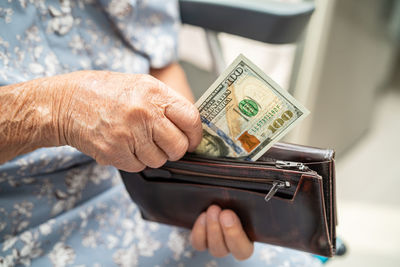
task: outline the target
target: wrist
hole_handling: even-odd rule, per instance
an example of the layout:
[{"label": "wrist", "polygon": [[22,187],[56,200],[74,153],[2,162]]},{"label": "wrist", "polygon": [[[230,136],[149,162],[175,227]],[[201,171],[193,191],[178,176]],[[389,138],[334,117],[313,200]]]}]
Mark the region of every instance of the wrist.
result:
[{"label": "wrist", "polygon": [[48,102],[51,106],[52,122],[50,130],[51,136],[55,146],[71,145],[70,138],[68,131],[68,125],[69,115],[71,111],[72,96],[74,91],[76,80],[75,82],[74,77],[70,77],[72,74],[66,74],[53,77],[46,89],[50,92]]},{"label": "wrist", "polygon": [[56,146],[60,145],[57,141],[54,124],[54,113],[56,109],[52,100],[52,93],[54,81],[54,77],[49,77],[47,78],[41,78],[27,82],[25,86],[22,87],[26,98],[25,103],[27,103],[27,112],[32,113],[32,120],[26,120],[27,124],[26,127],[31,127],[33,132],[31,138],[32,144],[35,148]]},{"label": "wrist", "polygon": [[2,103],[0,107],[0,162],[3,162],[21,154],[26,153],[41,147],[46,147],[55,145],[53,134],[53,122],[51,102],[49,100],[49,93],[46,89],[46,83],[48,78],[45,78],[13,85],[5,86],[0,89],[0,102]]}]

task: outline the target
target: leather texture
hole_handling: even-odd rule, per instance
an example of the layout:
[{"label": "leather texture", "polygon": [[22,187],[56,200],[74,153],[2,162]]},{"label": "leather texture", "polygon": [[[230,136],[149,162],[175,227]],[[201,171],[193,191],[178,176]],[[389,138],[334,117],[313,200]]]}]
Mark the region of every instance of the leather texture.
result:
[{"label": "leather texture", "polygon": [[[175,162],[168,162],[159,169],[147,169],[140,173],[129,173],[120,171],[126,187],[132,199],[139,207],[145,219],[187,228],[191,228],[198,215],[212,204],[218,204],[221,208],[234,210],[240,218],[246,232],[251,240],[297,249],[329,257],[333,256],[335,252],[336,235],[335,230],[336,223],[334,153],[332,150],[315,148],[283,143],[277,143],[264,155],[257,162],[247,162],[235,160],[207,159],[188,154],[180,160]],[[276,181],[287,182],[286,187],[278,189],[276,193],[269,201],[265,201],[265,197]],[[280,160],[304,163],[305,168],[278,165]]]}]

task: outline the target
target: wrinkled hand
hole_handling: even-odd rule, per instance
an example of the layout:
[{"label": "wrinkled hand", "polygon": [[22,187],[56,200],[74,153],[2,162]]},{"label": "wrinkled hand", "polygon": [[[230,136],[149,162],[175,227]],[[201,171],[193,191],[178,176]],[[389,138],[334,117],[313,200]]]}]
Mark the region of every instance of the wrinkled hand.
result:
[{"label": "wrinkled hand", "polygon": [[55,94],[55,105],[59,107],[56,120],[60,145],[71,145],[94,158],[99,163],[105,165],[112,165],[125,171],[136,172],[140,171],[147,166],[155,168],[162,166],[167,160],[176,160],[183,156],[185,152],[194,150],[201,140],[202,136],[202,128],[198,111],[195,106],[182,96],[158,80],[148,75],[128,74],[100,71],[83,71],[67,74],[66,78],[73,86],[59,89]]},{"label": "wrinkled hand", "polygon": [[211,255],[215,257],[223,257],[231,253],[237,260],[244,260],[248,258],[252,255],[254,248],[253,243],[248,238],[242,227],[239,219],[233,211],[229,210],[221,210],[217,205],[212,205],[198,217],[193,227],[191,235],[191,242],[193,247],[198,250],[201,251],[208,249]]}]

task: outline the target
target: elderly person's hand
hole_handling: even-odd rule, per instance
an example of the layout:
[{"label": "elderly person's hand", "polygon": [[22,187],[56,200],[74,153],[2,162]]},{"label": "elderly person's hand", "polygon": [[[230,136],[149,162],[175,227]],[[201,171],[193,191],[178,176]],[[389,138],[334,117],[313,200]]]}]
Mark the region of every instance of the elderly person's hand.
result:
[{"label": "elderly person's hand", "polygon": [[134,172],[141,171],[145,166],[159,167],[169,160],[177,160],[188,150],[193,150],[202,139],[202,128],[198,111],[190,101],[160,81],[149,75],[120,73],[103,71],[80,71],[62,75],[34,80],[27,82],[3,87],[0,93],[2,104],[0,108],[0,163],[8,160],[20,154],[25,153],[40,147],[70,145],[96,159],[100,164],[111,165],[123,170]]},{"label": "elderly person's hand", "polygon": [[111,165],[126,171],[139,172],[147,166],[155,168],[162,166],[167,160],[176,160],[182,157],[186,151],[195,149],[202,137],[202,128],[198,111],[192,103],[163,83],[149,75],[125,74],[110,72],[85,71],[69,74],[73,86],[60,88],[59,97],[54,98],[62,102],[54,104],[60,107],[56,115],[58,123],[59,145],[70,145],[91,156],[100,164]]},{"label": "elderly person's hand", "polygon": [[242,227],[239,219],[233,211],[229,210],[221,210],[221,208],[215,205],[212,205],[198,217],[193,227],[191,235],[191,243],[194,248],[201,251],[208,249],[210,254],[216,257],[223,257],[231,253],[238,260],[244,260],[248,258],[252,255],[254,248],[253,243],[248,238]]}]

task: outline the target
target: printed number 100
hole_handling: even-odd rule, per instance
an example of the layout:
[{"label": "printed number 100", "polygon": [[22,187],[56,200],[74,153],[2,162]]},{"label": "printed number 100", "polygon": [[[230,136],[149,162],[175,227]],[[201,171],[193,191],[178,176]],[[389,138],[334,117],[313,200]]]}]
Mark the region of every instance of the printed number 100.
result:
[{"label": "printed number 100", "polygon": [[268,129],[272,131],[272,133],[274,133],[285,124],[285,122],[289,120],[293,117],[293,113],[289,110],[288,110],[284,112],[280,118],[275,119],[275,120],[272,124],[268,126]]}]

